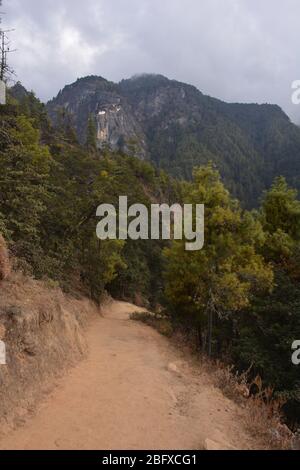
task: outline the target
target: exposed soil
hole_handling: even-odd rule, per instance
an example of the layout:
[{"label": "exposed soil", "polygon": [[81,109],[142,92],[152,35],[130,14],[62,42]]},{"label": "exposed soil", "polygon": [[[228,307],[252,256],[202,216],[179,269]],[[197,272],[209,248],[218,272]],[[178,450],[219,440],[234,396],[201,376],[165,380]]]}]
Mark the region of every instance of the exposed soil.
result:
[{"label": "exposed soil", "polygon": [[71,450],[87,449],[91,450],[180,449],[202,449],[207,438],[222,448],[253,449],[255,445],[253,439],[247,435],[243,423],[243,410],[223,396],[222,392],[214,387],[208,374],[194,365],[191,360],[177,350],[168,340],[146,325],[130,320],[129,316],[137,307],[121,302],[114,302],[105,309],[103,317],[93,319],[86,335],[89,352],[87,358],[81,361],[64,376],[56,387],[32,416],[27,418],[24,425],[8,433],[0,442],[0,449],[36,449]]}]

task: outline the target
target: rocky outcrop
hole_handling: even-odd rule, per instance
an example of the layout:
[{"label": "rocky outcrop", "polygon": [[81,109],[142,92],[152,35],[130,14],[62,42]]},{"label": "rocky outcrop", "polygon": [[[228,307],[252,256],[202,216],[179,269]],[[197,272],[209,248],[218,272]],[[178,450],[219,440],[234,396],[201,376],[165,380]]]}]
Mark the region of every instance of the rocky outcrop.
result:
[{"label": "rocky outcrop", "polygon": [[146,145],[142,130],[134,118],[132,113],[129,108],[122,98],[115,96],[106,96],[106,99],[99,102],[96,109],[97,137],[97,144],[100,149],[106,146],[115,151],[121,151],[128,154],[135,154],[141,158],[145,158],[146,154]]},{"label": "rocky outcrop", "polygon": [[69,114],[81,142],[85,142],[88,118],[93,115],[97,128],[97,144],[100,149],[106,147],[142,158],[150,160],[174,176],[181,178],[191,179],[194,168],[212,161],[216,164],[228,189],[249,208],[255,206],[263,191],[270,186],[276,176],[283,175],[293,187],[300,189],[300,129],[294,125],[277,105],[237,104],[229,104],[202,94],[198,89],[190,85],[171,80],[159,75],[140,75],[116,84],[95,76],[83,78],[63,89],[47,106],[52,121],[57,124],[57,113],[62,109]]},{"label": "rocky outcrop", "polygon": [[130,105],[125,97],[120,94],[118,86],[100,77],[91,76],[84,79],[80,79],[75,83],[66,87],[59,93],[57,97],[48,103],[47,107],[51,120],[55,125],[58,121],[59,113],[62,110],[68,113],[72,122],[78,133],[79,140],[84,144],[86,137],[87,124],[90,116],[94,117],[97,129],[97,144],[99,149],[107,147],[115,151],[122,151],[128,154],[134,154],[142,158],[146,157],[146,146],[145,137],[143,132],[135,117]]}]

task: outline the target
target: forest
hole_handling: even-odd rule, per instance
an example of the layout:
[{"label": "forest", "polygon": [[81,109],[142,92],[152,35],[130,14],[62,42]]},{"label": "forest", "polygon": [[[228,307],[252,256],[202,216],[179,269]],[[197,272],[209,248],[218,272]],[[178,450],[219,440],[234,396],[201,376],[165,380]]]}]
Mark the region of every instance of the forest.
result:
[{"label": "forest", "polygon": [[[283,400],[286,414],[294,425],[300,418],[300,391],[299,368],[292,363],[292,343],[300,337],[300,203],[296,190],[289,186],[284,177],[278,175],[269,190],[262,194],[260,206],[253,210],[245,210],[225,187],[217,167],[211,162],[194,168],[192,181],[179,180],[146,161],[107,149],[97,150],[94,122],[89,121],[86,142],[80,144],[69,118],[61,119],[57,128],[51,124],[44,105],[31,92],[19,99],[9,96],[7,105],[0,107],[0,230],[8,244],[14,260],[14,268],[38,279],[46,279],[74,296],[87,295],[99,304],[105,292],[118,299],[126,299],[163,313],[175,327],[190,333],[204,354],[232,365],[240,373],[249,369],[252,377],[259,375],[265,387],[272,387],[275,397]],[[129,205],[139,203],[149,207],[157,203],[205,204],[205,245],[202,251],[186,252],[184,240],[116,240],[100,241],[96,235],[96,210],[99,204],[114,204],[117,208],[120,195],[127,195]]]}]

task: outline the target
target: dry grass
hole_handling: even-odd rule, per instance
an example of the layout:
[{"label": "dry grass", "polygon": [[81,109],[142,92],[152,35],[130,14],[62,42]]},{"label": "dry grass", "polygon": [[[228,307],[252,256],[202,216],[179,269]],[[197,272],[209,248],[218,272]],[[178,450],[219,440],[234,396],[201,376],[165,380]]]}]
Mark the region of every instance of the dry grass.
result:
[{"label": "dry grass", "polygon": [[[256,438],[258,445],[263,449],[285,450],[293,448],[295,442],[298,441],[295,436],[283,422],[281,410],[285,402],[274,398],[273,389],[263,387],[262,379],[258,376],[253,380],[250,379],[252,366],[248,370],[241,374],[235,372],[233,366],[228,366],[219,361],[211,360],[207,356],[200,353],[196,345],[196,337],[193,332],[185,333],[180,330],[174,331],[170,321],[165,317],[146,312],[139,312],[131,314],[131,319],[143,322],[169,337],[175,346],[193,359],[193,363],[203,370],[210,378],[215,386],[221,390],[227,397],[239,405],[242,409],[245,428],[252,436]],[[256,391],[255,395],[250,394],[254,388]]]},{"label": "dry grass", "polygon": [[[258,444],[264,450],[287,450],[293,448],[300,448],[300,436],[295,435],[283,422],[283,417],[282,408],[286,401],[274,398],[273,389],[263,387],[262,379],[258,376],[251,380],[252,365],[248,370],[241,374],[235,371],[234,366],[229,366],[218,360],[213,360],[200,352],[197,346],[197,336],[191,331],[187,333],[177,329],[172,336],[172,341],[177,348],[194,358],[194,365],[198,364],[199,369],[207,373],[214,385],[222,391],[224,395],[239,405],[242,411],[245,427],[250,434],[256,438]],[[255,389],[255,394],[251,393]]]},{"label": "dry grass", "polygon": [[0,334],[6,343],[8,354],[8,366],[0,368],[0,419],[1,425],[0,433],[18,424],[19,414],[25,415],[44,394],[48,390],[53,387],[56,377],[60,376],[67,368],[74,365],[85,356],[87,348],[83,332],[84,328],[92,317],[99,314],[99,310],[97,306],[87,299],[76,299],[63,293],[55,284],[52,288],[48,283],[40,282],[25,276],[18,272],[12,272],[8,279],[1,285],[0,306]]},{"label": "dry grass", "polygon": [[[285,403],[283,400],[275,399],[273,389],[263,387],[262,379],[258,376],[253,380],[249,380],[251,368],[243,374],[234,373],[232,367],[222,365],[219,361],[213,364],[214,373],[213,375],[215,384],[222,390],[224,394],[242,406],[245,412],[244,415],[245,425],[248,431],[260,441],[264,444],[265,449],[284,450],[291,449],[294,438],[293,434],[285,424],[282,424],[282,408]],[[256,393],[251,396],[251,390],[255,387]]]}]

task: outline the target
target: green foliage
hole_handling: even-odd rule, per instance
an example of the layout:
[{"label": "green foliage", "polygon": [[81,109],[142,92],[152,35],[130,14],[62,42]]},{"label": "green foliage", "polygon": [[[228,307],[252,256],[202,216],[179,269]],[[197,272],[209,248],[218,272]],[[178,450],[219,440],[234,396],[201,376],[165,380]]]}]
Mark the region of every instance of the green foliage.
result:
[{"label": "green foliage", "polygon": [[172,324],[169,318],[161,315],[151,313],[146,311],[140,312],[134,312],[130,315],[130,319],[134,321],[138,321],[144,323],[149,326],[155,329],[161,334],[167,337],[171,337],[174,331]]},{"label": "green foliage", "polygon": [[180,195],[180,186],[168,176],[156,171],[150,164],[131,157],[105,152],[100,156],[95,150],[95,136],[90,122],[91,138],[88,150],[80,146],[72,136],[71,118],[65,110],[60,110],[61,124],[60,129],[47,128],[43,107],[38,100],[19,85],[14,91],[18,93],[18,100],[10,97],[10,105],[1,108],[1,127],[3,134],[0,144],[1,193],[0,202],[0,230],[9,240],[12,251],[18,259],[18,265],[38,278],[49,278],[60,283],[65,290],[72,291],[82,290],[98,301],[106,288],[117,297],[134,299],[136,295],[155,304],[162,298],[162,245],[159,241],[148,244],[142,241],[135,242],[99,241],[96,237],[96,208],[102,203],[118,204],[120,195],[128,195],[129,205],[140,201],[149,207],[152,201],[166,200],[175,201]]},{"label": "green foliage", "polygon": [[265,249],[270,259],[274,259],[278,256],[285,258],[290,258],[295,248],[299,244],[300,238],[300,203],[297,199],[297,191],[288,187],[286,181],[283,177],[279,177],[275,181],[271,189],[265,195],[262,208],[262,219],[265,230],[268,234]]},{"label": "green foliage", "polygon": [[88,121],[87,130],[86,145],[87,149],[91,151],[95,151],[97,148],[97,131],[94,117],[92,116],[90,116]]},{"label": "green foliage", "polygon": [[81,278],[84,283],[90,287],[90,297],[98,302],[107,285],[113,281],[117,275],[119,269],[126,268],[126,266],[121,256],[124,243],[120,241],[109,240],[104,242],[97,239],[95,235],[89,242],[89,244],[84,246],[81,263],[82,267]]},{"label": "green foliage", "polygon": [[257,207],[259,198],[264,190],[269,187],[276,176],[284,175],[292,186],[300,190],[300,160],[298,156],[300,147],[300,128],[294,125],[278,106],[250,104],[230,104],[204,95],[194,87],[156,75],[145,75],[122,81],[120,85],[120,92],[124,94],[131,104],[145,132],[151,160],[159,167],[176,177],[192,180],[193,167],[205,165],[211,160],[217,165],[224,182],[232,194],[239,199],[243,207]]},{"label": "green foliage", "polygon": [[275,276],[275,286],[271,295],[263,295],[257,296],[252,303],[250,311],[241,314],[238,324],[237,335],[234,342],[234,356],[239,367],[247,368],[250,364],[254,364],[254,373],[259,373],[267,384],[274,387],[275,391],[288,399],[288,409],[292,409],[293,419],[300,416],[300,385],[298,369],[291,363],[291,346],[295,339],[300,338],[300,202],[297,198],[297,192],[289,187],[283,177],[276,179],[272,187],[264,196],[260,216],[266,236],[266,240],[261,251],[267,261],[272,263]]},{"label": "green foliage", "polygon": [[226,317],[230,317],[242,309],[248,306],[254,293],[259,292],[262,287],[269,292],[272,286],[273,276],[271,268],[264,263],[262,256],[256,252],[256,244],[262,237],[262,230],[249,214],[245,216],[242,212],[237,202],[231,198],[221,182],[219,175],[210,164],[195,171],[194,179],[185,198],[185,202],[195,204],[205,203],[205,246],[203,250],[195,252],[187,252],[183,241],[174,241],[172,247],[166,250],[167,265],[166,284],[166,294],[172,306],[183,314],[189,313],[192,319],[201,331],[202,344],[206,344],[208,335],[208,348],[211,353],[211,326],[213,322]]},{"label": "green foliage", "polygon": [[241,210],[237,202],[233,200],[222,184],[216,171],[209,165],[196,171],[194,175],[194,182],[186,187],[185,201],[196,203],[204,202],[206,206],[205,247],[201,252],[185,252],[183,243],[177,241],[165,252],[167,260],[166,283],[166,294],[175,318],[185,325],[193,325],[197,329],[202,348],[218,357],[232,361],[240,372],[250,369],[254,377],[258,374],[262,377],[264,385],[273,387],[276,394],[287,399],[286,412],[291,425],[300,418],[300,385],[298,368],[291,363],[291,344],[300,337],[300,203],[297,199],[297,192],[289,187],[283,177],[277,178],[269,191],[265,193],[260,211],[251,213]]},{"label": "green foliage", "polygon": [[[138,159],[106,150],[96,151],[94,123],[90,119],[87,146],[78,145],[70,115],[64,109],[60,111],[61,126],[58,130],[51,127],[42,104],[31,94],[18,87],[18,97],[9,97],[9,104],[0,108],[0,231],[6,238],[21,267],[38,278],[44,278],[68,291],[86,293],[99,303],[104,290],[119,298],[133,300],[137,298],[156,307],[167,303],[173,321],[197,330],[202,349],[215,356],[232,361],[241,372],[252,366],[253,374],[260,374],[265,385],[274,386],[276,393],[287,397],[294,413],[299,417],[300,389],[298,371],[291,363],[291,343],[300,337],[300,204],[295,190],[290,188],[284,178],[277,178],[269,191],[265,193],[259,210],[250,212],[243,209],[224,186],[218,172],[208,160],[223,149],[226,158],[218,163],[228,182],[232,164],[242,186],[234,188],[234,194],[245,192],[250,201],[253,196],[244,180],[241,171],[245,168],[254,176],[258,170],[254,159],[246,164],[232,140],[226,145],[216,137],[208,146],[208,140],[212,137],[213,129],[203,129],[201,147],[195,129],[192,137],[173,123],[168,129],[174,130],[173,138],[177,139],[172,167],[175,173],[184,167],[184,175],[189,178],[191,167],[200,163],[206,164],[195,169],[192,182],[175,180],[164,171]],[[205,204],[205,245],[202,251],[190,252],[185,250],[185,241],[99,241],[96,237],[96,208],[103,203],[118,205],[120,195],[127,195],[129,205],[139,202],[149,207],[153,203],[176,203]],[[168,140],[161,140],[153,133],[153,147],[165,153]],[[248,122],[241,110],[236,109],[242,128]],[[171,332],[169,318],[161,320],[164,328]],[[186,155],[186,151],[189,157],[178,165],[179,154]],[[223,122],[222,128],[227,136],[230,129]],[[233,156],[228,165],[229,151],[233,149]],[[165,169],[169,167],[168,152],[166,159]],[[160,77],[159,84],[164,85],[166,80]],[[281,142],[275,127],[276,140]]]},{"label": "green foliage", "polygon": [[47,208],[47,202],[49,195],[49,178],[52,161],[48,148],[39,144],[40,132],[33,127],[33,120],[26,118],[23,114],[3,119],[2,124],[4,129],[0,152],[0,202],[2,223],[6,232],[14,242],[14,251],[16,255],[38,268],[38,259],[41,253],[41,219]]}]

